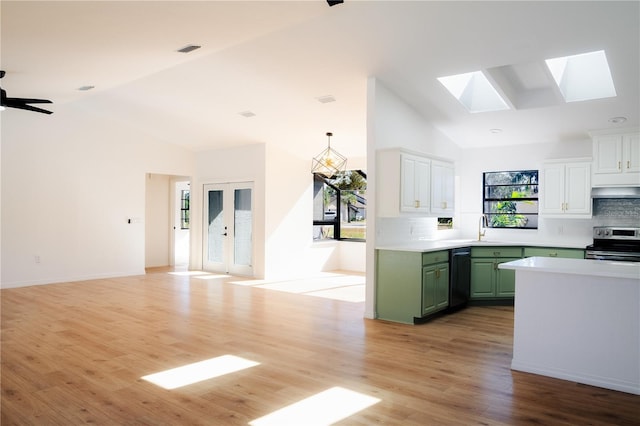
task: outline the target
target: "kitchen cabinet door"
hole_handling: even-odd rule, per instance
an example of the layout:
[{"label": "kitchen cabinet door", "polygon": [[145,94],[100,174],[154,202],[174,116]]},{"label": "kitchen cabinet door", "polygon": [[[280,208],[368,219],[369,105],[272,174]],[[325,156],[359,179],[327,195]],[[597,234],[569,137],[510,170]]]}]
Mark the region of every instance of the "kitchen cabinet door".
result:
[{"label": "kitchen cabinet door", "polygon": [[508,270],[498,269],[498,264],[514,260],[518,260],[518,258],[500,258],[495,261],[494,267],[496,278],[496,297],[515,297],[515,270]]},{"label": "kitchen cabinet door", "polygon": [[438,271],[436,265],[431,265],[423,268],[422,289],[422,315],[426,315],[436,310],[436,288],[438,279],[437,277]]},{"label": "kitchen cabinet door", "polygon": [[545,163],[542,167],[540,179],[540,215],[560,215],[564,214],[565,191],[565,168],[563,163]]},{"label": "kitchen cabinet door", "polygon": [[634,132],[598,135],[593,138],[593,186],[634,185],[640,185],[640,133],[636,131]]},{"label": "kitchen cabinet door", "polygon": [[432,160],[431,167],[431,213],[436,214],[453,214],[454,209],[455,171],[453,163],[436,160]]},{"label": "kitchen cabinet door", "polygon": [[587,162],[572,162],[565,164],[565,210],[565,214],[591,216],[591,207],[592,203],[591,196],[591,164]]},{"label": "kitchen cabinet door", "polygon": [[584,218],[591,217],[591,162],[586,160],[568,162],[552,161],[543,164],[541,172],[539,201],[540,205],[540,214],[547,217]]},{"label": "kitchen cabinet door", "polygon": [[594,139],[593,155],[594,167],[594,174],[617,174],[621,172],[622,152],[622,135],[602,135]]},{"label": "kitchen cabinet door", "polygon": [[423,267],[422,296],[422,315],[424,316],[441,310],[449,306],[449,266],[447,262]]},{"label": "kitchen cabinet door", "polygon": [[623,136],[623,159],[625,162],[624,166],[624,170],[628,173],[640,173],[640,132],[635,134],[628,134]]},{"label": "kitchen cabinet door", "polygon": [[471,298],[491,298],[495,297],[495,280],[494,259],[475,259],[471,258]]},{"label": "kitchen cabinet door", "polygon": [[403,153],[401,156],[401,192],[400,210],[404,212],[425,213],[430,213],[430,173],[431,167],[430,160],[426,158]]},{"label": "kitchen cabinet door", "polygon": [[449,305],[449,295],[450,289],[449,285],[450,279],[450,272],[448,263],[438,264],[439,272],[438,281],[436,282],[435,295],[435,310],[439,311],[448,307]]}]

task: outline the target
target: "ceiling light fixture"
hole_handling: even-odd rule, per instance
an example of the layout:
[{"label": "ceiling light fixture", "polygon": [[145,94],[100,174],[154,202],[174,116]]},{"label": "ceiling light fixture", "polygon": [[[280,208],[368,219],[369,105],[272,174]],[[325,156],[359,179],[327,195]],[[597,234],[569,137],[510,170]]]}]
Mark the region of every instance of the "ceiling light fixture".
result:
[{"label": "ceiling light fixture", "polygon": [[242,111],[244,112],[239,112],[239,116],[240,115],[246,118],[250,118],[256,116],[256,114],[250,111]]},{"label": "ceiling light fixture", "polygon": [[494,129],[490,129],[489,132],[493,134],[497,134],[502,133],[502,129],[498,128],[492,128]]},{"label": "ceiling light fixture", "polygon": [[613,117],[608,120],[610,123],[615,124],[619,124],[623,123],[627,121],[627,118],[622,116],[617,116],[619,117]]},{"label": "ceiling light fixture", "polygon": [[336,151],[330,147],[330,140],[333,135],[330,131],[326,133],[328,140],[328,147],[312,159],[312,165],[311,172],[315,174],[319,174],[327,178],[330,178],[343,171],[346,169],[346,163],[347,159]]},{"label": "ceiling light fixture", "polygon": [[83,91],[87,91],[91,90],[95,88],[95,86],[91,85],[85,85],[80,87],[76,90]]}]

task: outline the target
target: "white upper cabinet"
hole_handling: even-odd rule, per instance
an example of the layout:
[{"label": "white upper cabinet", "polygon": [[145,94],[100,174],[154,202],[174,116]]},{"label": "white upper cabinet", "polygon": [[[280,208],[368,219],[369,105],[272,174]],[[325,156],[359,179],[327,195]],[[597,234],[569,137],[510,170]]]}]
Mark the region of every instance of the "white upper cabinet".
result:
[{"label": "white upper cabinet", "polygon": [[426,213],[430,213],[430,194],[431,190],[430,181],[431,161],[427,158],[409,154],[401,153],[401,173],[402,177],[400,182],[401,190],[400,210],[404,212]]},{"label": "white upper cabinet", "polygon": [[629,133],[607,134],[602,134],[594,136],[593,141],[593,186],[638,185],[640,185],[640,132],[627,132]]},{"label": "white upper cabinet", "polygon": [[435,214],[444,214],[453,215],[454,211],[454,197],[455,175],[454,163],[436,160],[432,160],[431,167],[431,212]]},{"label": "white upper cabinet", "polygon": [[592,203],[590,194],[591,190],[591,160],[584,159],[575,161],[563,160],[555,160],[543,163],[540,179],[540,214],[547,217],[584,218],[591,217],[592,211],[591,207]]},{"label": "white upper cabinet", "polygon": [[454,163],[406,152],[399,149],[379,150],[376,155],[376,199],[377,217],[393,217],[408,214],[419,214],[423,216],[452,216],[454,209]]}]

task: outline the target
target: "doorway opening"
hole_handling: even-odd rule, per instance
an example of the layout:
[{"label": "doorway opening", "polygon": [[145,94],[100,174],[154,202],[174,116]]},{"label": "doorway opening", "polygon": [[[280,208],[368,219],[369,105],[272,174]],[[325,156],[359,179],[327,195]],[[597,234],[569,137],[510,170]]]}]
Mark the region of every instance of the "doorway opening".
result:
[{"label": "doorway opening", "polygon": [[164,267],[188,267],[190,256],[190,178],[183,176],[169,175],[148,173],[146,178],[145,197],[145,268]]}]

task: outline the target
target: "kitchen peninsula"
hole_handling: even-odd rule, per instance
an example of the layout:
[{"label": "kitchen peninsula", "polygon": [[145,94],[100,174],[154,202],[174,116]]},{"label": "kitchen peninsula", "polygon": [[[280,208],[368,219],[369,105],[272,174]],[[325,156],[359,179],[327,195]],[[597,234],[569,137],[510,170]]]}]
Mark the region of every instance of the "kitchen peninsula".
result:
[{"label": "kitchen peninsula", "polygon": [[530,257],[500,264],[499,269],[514,270],[516,274],[516,292],[514,314],[514,333],[512,369],[640,395],[640,263],[601,261],[597,260]]}]

